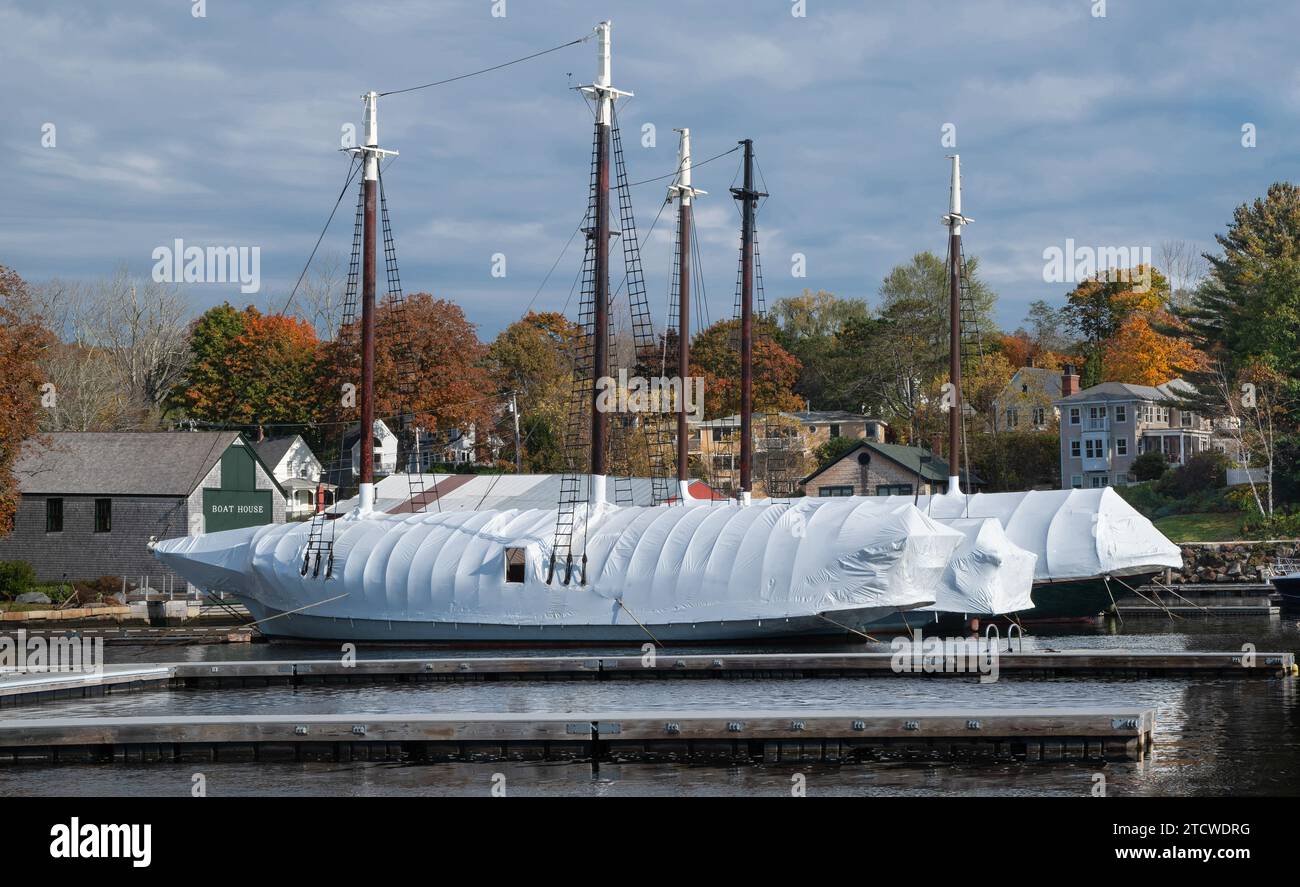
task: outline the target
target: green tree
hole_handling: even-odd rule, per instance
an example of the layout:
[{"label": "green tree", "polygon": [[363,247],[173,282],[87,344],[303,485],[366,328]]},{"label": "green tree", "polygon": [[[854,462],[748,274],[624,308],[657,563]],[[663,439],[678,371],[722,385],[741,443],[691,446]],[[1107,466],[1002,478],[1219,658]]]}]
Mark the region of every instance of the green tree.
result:
[{"label": "green tree", "polygon": [[[559,312],[531,312],[503,330],[487,349],[487,366],[495,385],[503,392],[515,392],[520,418],[523,465],[531,472],[550,472],[562,470],[565,426],[574,350],[579,341],[580,329]],[[513,438],[508,445],[509,457],[513,459]]]},{"label": "green tree", "polygon": [[842,299],[827,291],[813,291],[805,289],[801,295],[778,300],[770,313],[777,326],[779,343],[802,363],[801,375],[794,387],[795,393],[822,409],[857,409],[859,405],[846,402],[852,400],[845,390],[846,353],[845,330],[870,319],[870,310],[865,301],[858,299]]}]

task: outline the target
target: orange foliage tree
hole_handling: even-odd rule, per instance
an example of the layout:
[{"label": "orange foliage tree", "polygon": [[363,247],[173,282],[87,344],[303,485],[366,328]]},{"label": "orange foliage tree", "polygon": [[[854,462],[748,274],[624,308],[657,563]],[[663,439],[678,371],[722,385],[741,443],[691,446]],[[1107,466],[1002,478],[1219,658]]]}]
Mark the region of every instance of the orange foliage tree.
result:
[{"label": "orange foliage tree", "polygon": [[281,315],[264,315],[251,305],[240,313],[225,304],[206,313],[192,327],[191,342],[192,362],[172,399],[192,418],[221,424],[252,425],[266,423],[306,425],[318,420],[333,391],[323,381],[324,351],[312,327],[305,321]]},{"label": "orange foliage tree", "polygon": [[0,264],[0,535],[11,531],[19,496],[13,467],[24,442],[36,434],[41,416],[41,388],[43,377],[38,362],[45,351],[54,345],[55,339],[35,310],[25,283],[16,272]]},{"label": "orange foliage tree", "polygon": [[[692,372],[704,378],[706,418],[716,418],[738,412],[740,408],[739,322],[735,320],[717,322],[699,333],[691,344]],[[804,404],[793,390],[802,369],[802,363],[776,341],[775,330],[770,321],[759,320],[754,323],[753,366],[753,401],[755,413],[766,413],[801,409]]]},{"label": "orange foliage tree", "polygon": [[479,445],[485,444],[500,402],[498,388],[487,367],[487,347],[478,339],[476,327],[468,321],[459,305],[423,292],[408,296],[403,310],[385,304],[378,308],[375,375],[377,416],[394,416],[409,412],[418,426],[426,430],[467,432],[474,427]]},{"label": "orange foliage tree", "polygon": [[1101,344],[1102,380],[1154,386],[1167,382],[1188,370],[1200,370],[1206,358],[1187,339],[1163,334],[1153,326],[1175,325],[1174,319],[1164,310],[1132,314],[1120,324],[1114,335]]}]

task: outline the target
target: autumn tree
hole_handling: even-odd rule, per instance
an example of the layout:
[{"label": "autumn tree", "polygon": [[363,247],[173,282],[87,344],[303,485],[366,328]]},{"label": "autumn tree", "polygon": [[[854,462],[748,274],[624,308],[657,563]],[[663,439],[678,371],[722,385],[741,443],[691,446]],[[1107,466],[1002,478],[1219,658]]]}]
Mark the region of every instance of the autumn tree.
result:
[{"label": "autumn tree", "polygon": [[19,498],[18,485],[13,469],[24,442],[36,435],[42,412],[41,396],[57,395],[57,390],[40,390],[46,381],[40,366],[42,356],[56,341],[37,312],[26,284],[15,271],[0,264],[0,535],[11,531]]},{"label": "autumn tree", "polygon": [[1176,323],[1175,318],[1163,309],[1141,313],[1134,313],[1124,320],[1112,336],[1100,345],[1101,380],[1151,386],[1158,386],[1202,366],[1204,357],[1189,340],[1176,334],[1167,334],[1157,331],[1157,327],[1167,328]]},{"label": "autumn tree", "polygon": [[404,307],[386,303],[376,311],[376,352],[375,377],[377,417],[407,415],[422,430],[445,435],[474,432],[481,448],[493,431],[500,400],[497,387],[487,368],[487,348],[478,338],[476,327],[468,321],[459,305],[444,299],[436,299],[428,293],[416,293],[406,297]]},{"label": "autumn tree", "polygon": [[488,348],[486,364],[498,391],[514,393],[520,416],[523,463],[529,471],[545,473],[562,470],[565,427],[574,351],[579,340],[580,329],[560,312],[532,312],[505,328]]},{"label": "autumn tree", "polygon": [[[1083,362],[1080,382],[1084,388],[1106,381],[1126,382],[1132,384],[1161,384],[1179,375],[1178,367],[1198,358],[1173,331],[1160,332],[1173,318],[1169,311],[1169,283],[1162,273],[1146,265],[1131,269],[1108,269],[1079,284],[1067,297],[1066,315],[1070,328],[1080,337]],[[1146,350],[1126,350],[1138,347]]]},{"label": "autumn tree", "polygon": [[[740,408],[740,385],[739,320],[725,320],[716,323],[699,333],[693,340],[691,353],[692,373],[704,378],[706,418],[716,418],[737,413]],[[778,343],[775,326],[769,320],[760,320],[754,323],[753,346],[753,408],[756,413],[769,413],[801,409],[804,404],[793,389],[801,369],[800,362]]]},{"label": "autumn tree", "polygon": [[265,424],[309,425],[320,419],[335,391],[324,384],[324,351],[311,326],[302,320],[281,315],[264,315],[252,305],[239,312],[226,303],[204,313],[191,327],[190,342],[191,359],[181,383],[173,389],[170,401],[190,418],[215,424],[253,426]]}]

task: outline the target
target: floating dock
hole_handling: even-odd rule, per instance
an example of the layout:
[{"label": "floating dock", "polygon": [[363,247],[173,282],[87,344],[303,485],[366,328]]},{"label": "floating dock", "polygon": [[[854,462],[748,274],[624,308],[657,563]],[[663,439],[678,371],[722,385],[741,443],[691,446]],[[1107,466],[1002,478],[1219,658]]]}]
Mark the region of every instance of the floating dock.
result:
[{"label": "floating dock", "polygon": [[[457,681],[871,678],[910,676],[979,679],[982,675],[974,661],[939,653],[914,656],[884,652],[704,655],[606,656],[543,656],[391,659],[203,662],[107,666],[102,674],[23,674],[0,676],[0,707],[147,689],[217,689],[250,687]],[[1139,652],[1111,649],[1101,650],[1002,652],[997,657],[997,676],[1044,678],[1139,678],[1159,676],[1205,676],[1243,678],[1281,677],[1296,672],[1295,654],[1275,652]]]},{"label": "floating dock", "polygon": [[786,763],[919,759],[1009,758],[1030,761],[1142,761],[1152,742],[1155,715],[1151,709],[1026,707],[1013,709],[879,708],[844,710],[587,712],[583,713],[497,713],[290,715],[22,719],[0,720],[0,765],[77,763],[338,762],[369,760],[440,762],[508,761],[629,762],[684,761]]}]

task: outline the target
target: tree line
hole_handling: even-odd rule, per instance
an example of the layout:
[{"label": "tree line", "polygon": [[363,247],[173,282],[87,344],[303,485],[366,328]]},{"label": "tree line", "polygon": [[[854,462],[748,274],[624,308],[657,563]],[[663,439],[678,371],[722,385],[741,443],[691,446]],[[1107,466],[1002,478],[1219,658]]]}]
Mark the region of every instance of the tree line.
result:
[{"label": "tree line", "polygon": [[[1200,389],[1196,409],[1222,423],[1275,481],[1258,495],[1260,510],[1268,515],[1300,498],[1300,431],[1294,406],[1300,390],[1300,189],[1283,182],[1237,210],[1218,240],[1219,252],[1199,258],[1186,243],[1162,246],[1161,268],[1108,269],[1059,294],[1034,301],[1015,331],[1000,330],[993,317],[997,299],[973,256],[967,266],[972,313],[984,347],[967,361],[964,384],[973,469],[1001,488],[1025,488],[1057,470],[1053,435],[977,435],[992,426],[993,403],[1018,367],[1031,365],[1057,371],[1067,362],[1078,366],[1084,387],[1108,380],[1153,386],[1182,375]],[[224,303],[192,319],[178,290],[120,271],[92,284],[54,280],[31,286],[0,265],[0,531],[16,500],[12,466],[22,442],[43,431],[154,430],[191,425],[302,432],[324,458],[358,413],[344,386],[358,382],[354,343],[341,333],[341,286],[328,261],[304,286],[294,313]],[[865,413],[888,423],[891,441],[927,446],[941,439],[947,422],[938,396],[948,374],[948,287],[943,257],[922,251],[886,274],[873,300],[810,289],[776,302],[755,324],[755,409],[763,413],[812,408]],[[519,412],[521,467],[538,473],[562,469],[572,358],[581,341],[577,326],[557,312],[530,312],[486,342],[454,301],[416,292],[401,311],[381,307],[377,323],[377,416],[410,411],[422,428],[445,432],[474,428],[481,448],[495,435],[502,467],[515,464],[513,420],[503,407],[513,397]],[[692,374],[705,377],[705,417],[716,418],[740,409],[737,321],[724,319],[697,333],[692,342]],[[613,343],[620,365],[676,376],[674,334],[661,335],[658,360],[634,354],[627,335]],[[402,362],[415,366],[415,389],[403,396],[397,373]]]}]

